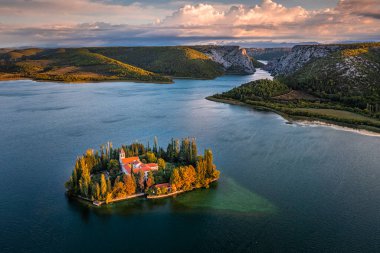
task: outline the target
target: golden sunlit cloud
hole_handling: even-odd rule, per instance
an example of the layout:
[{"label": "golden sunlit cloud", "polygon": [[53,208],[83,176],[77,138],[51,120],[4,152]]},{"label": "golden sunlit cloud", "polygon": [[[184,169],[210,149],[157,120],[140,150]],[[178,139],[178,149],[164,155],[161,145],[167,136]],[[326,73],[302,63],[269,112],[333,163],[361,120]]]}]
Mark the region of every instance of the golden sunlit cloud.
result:
[{"label": "golden sunlit cloud", "polygon": [[[57,1],[28,1],[15,0],[8,1],[0,6],[0,15],[10,16],[5,23],[3,20],[0,26],[2,46],[34,45],[52,45],[56,44],[65,45],[113,45],[150,44],[181,44],[198,42],[205,43],[212,41],[231,41],[239,39],[250,41],[311,41],[326,42],[350,40],[380,40],[380,0],[340,0],[335,7],[309,10],[301,6],[289,7],[280,4],[273,0],[264,0],[259,4],[252,6],[241,5],[217,4],[186,4],[174,11],[157,9],[152,6],[136,2],[128,5],[119,5],[87,0]],[[11,15],[24,16],[17,21],[12,21]],[[22,2],[26,5],[22,8],[17,4]],[[35,21],[27,22],[29,18]],[[20,44],[21,37],[24,44]],[[41,4],[46,4],[42,9]]]}]

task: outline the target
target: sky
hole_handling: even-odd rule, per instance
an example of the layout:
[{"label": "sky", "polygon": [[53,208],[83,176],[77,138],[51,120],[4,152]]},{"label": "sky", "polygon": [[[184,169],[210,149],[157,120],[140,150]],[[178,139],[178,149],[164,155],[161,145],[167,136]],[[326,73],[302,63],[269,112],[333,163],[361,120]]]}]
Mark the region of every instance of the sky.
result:
[{"label": "sky", "polygon": [[0,47],[20,47],[29,46],[52,47],[94,46],[164,45],[210,44],[235,44],[247,46],[289,45],[293,43],[308,42],[331,43],[345,41],[380,41],[380,0],[214,0],[210,1],[126,0],[0,0]]}]

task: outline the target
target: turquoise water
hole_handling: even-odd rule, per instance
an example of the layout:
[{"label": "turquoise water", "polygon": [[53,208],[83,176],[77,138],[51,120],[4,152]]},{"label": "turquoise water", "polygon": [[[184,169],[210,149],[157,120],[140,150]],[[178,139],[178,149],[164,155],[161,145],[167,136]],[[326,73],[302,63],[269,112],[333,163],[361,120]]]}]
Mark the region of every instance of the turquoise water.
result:
[{"label": "turquoise water", "polygon": [[[327,128],[289,125],[279,115],[205,100],[206,96],[227,90],[247,81],[267,76],[264,71],[251,76],[224,76],[214,80],[177,80],[173,85],[164,85],[118,82],[83,84],[67,84],[26,81],[0,82],[0,252],[256,252],[378,252],[380,248],[380,138]],[[213,148],[215,162],[222,173],[221,180],[209,189],[202,189],[173,198],[149,201],[140,199],[100,208],[89,207],[84,203],[68,200],[64,194],[64,183],[70,175],[76,157],[90,147],[97,148],[101,144],[111,140],[115,146],[136,140],[144,142],[151,141],[157,136],[161,145],[166,145],[170,138],[196,137],[200,148]]]}]

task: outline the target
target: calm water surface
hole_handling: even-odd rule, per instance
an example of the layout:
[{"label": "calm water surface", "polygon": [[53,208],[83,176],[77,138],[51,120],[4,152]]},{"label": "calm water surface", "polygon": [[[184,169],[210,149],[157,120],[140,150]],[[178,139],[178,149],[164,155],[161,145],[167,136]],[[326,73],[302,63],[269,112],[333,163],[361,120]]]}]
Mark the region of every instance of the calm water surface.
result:
[{"label": "calm water surface", "polygon": [[[109,83],[78,84],[41,83],[30,81],[0,82],[0,252],[359,252],[380,252],[380,138],[365,136],[324,127],[310,127],[289,125],[276,114],[255,111],[248,108],[217,103],[205,100],[206,96],[227,90],[246,81],[267,76],[263,71],[251,76],[226,76],[213,80],[178,80],[172,85],[113,82]],[[165,147],[171,137],[196,137],[201,148],[213,148],[215,162],[222,172],[220,182],[210,189],[200,190],[169,199],[150,201],[142,199],[100,208],[94,208],[66,198],[63,185],[71,173],[76,156],[109,140],[116,146],[133,141],[152,142],[154,136],[158,136],[159,143]]]}]

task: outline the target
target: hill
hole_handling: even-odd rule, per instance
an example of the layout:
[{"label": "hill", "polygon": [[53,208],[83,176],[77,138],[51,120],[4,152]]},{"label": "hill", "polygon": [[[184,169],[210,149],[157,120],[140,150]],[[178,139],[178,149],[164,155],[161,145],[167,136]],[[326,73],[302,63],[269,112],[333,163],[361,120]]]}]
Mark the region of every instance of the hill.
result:
[{"label": "hill", "polygon": [[177,47],[116,47],[94,48],[89,48],[90,51],[115,59],[125,63],[131,64],[150,71],[157,73],[175,77],[198,78],[211,79],[224,74],[224,71],[221,65],[215,62],[202,52],[186,47],[179,46]]},{"label": "hill", "polygon": [[245,50],[235,46],[196,46],[192,47],[182,46],[172,46],[170,47],[99,47],[44,49],[34,48],[14,50],[10,49],[0,49],[0,80],[27,78],[38,80],[46,80],[70,82],[116,80],[122,80],[152,82],[172,82],[172,78],[188,78],[213,79],[226,73],[241,74],[251,74],[255,72],[255,66],[262,66],[247,55]]},{"label": "hill", "polygon": [[66,49],[63,48],[59,49],[36,49],[14,50],[0,54],[0,78],[30,78],[36,80],[46,80],[70,82],[91,81],[116,80],[124,80],[150,82],[171,82],[170,78],[136,67],[91,51],[85,48],[70,48]]},{"label": "hill", "polygon": [[357,108],[367,112],[375,116],[379,116],[380,110],[380,43],[359,43],[357,44],[343,44],[323,45],[295,46],[290,53],[277,60],[272,61],[268,64],[267,68],[275,77],[294,89],[301,90],[315,96],[337,102],[353,108]]},{"label": "hill", "polygon": [[380,120],[377,116],[372,114],[367,111],[356,108],[348,107],[330,100],[319,98],[298,90],[293,90],[279,80],[257,80],[242,85],[220,94],[216,94],[207,98],[210,100],[233,104],[247,105],[257,109],[273,111],[281,115],[290,120],[316,120],[350,127],[367,129],[371,131],[380,132]]}]

